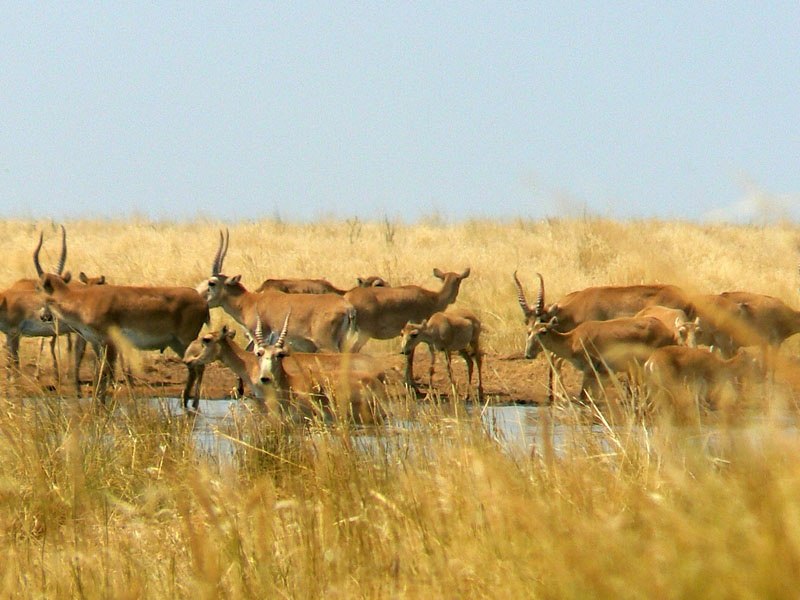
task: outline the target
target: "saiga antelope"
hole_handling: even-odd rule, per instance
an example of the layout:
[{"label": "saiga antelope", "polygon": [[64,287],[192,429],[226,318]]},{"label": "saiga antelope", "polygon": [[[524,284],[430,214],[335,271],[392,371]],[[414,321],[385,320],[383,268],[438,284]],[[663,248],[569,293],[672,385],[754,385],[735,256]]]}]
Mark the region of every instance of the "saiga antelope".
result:
[{"label": "saiga antelope", "polygon": [[761,347],[764,354],[765,364],[768,368],[774,367],[774,360],[781,345],[785,339],[800,332],[800,311],[796,311],[777,298],[766,295],[740,291],[738,292],[725,292],[719,295],[735,303],[741,307],[740,317],[746,326],[742,345],[757,345]]},{"label": "saiga antelope", "polygon": [[273,389],[282,405],[289,409],[299,408],[306,417],[321,416],[345,416],[360,423],[369,423],[383,418],[383,411],[379,401],[385,396],[385,373],[366,356],[354,354],[305,354],[289,352],[285,345],[289,319],[288,313],[277,341],[273,346],[264,346],[260,327],[255,331],[260,363],[260,383]]},{"label": "saiga antelope", "polygon": [[[21,337],[51,337],[50,348],[56,377],[60,377],[56,352],[57,335],[71,333],[69,327],[64,326],[57,328],[56,324],[41,320],[42,304],[35,292],[37,279],[20,279],[0,294],[0,330],[6,334],[6,345],[11,367],[19,371],[19,346]],[[66,282],[71,282],[71,273],[63,273],[67,255],[66,234],[65,228],[61,225],[62,247],[55,273]],[[38,275],[42,270],[39,259],[39,255],[43,242],[43,234],[41,233],[32,258]]]},{"label": "saiga antelope", "polygon": [[[452,375],[451,352],[458,351],[467,365],[468,389],[471,384],[473,372],[473,363],[477,370],[477,400],[481,400],[483,395],[482,376],[482,352],[480,346],[481,323],[477,316],[470,310],[463,308],[450,308],[446,311],[434,313],[430,318],[419,323],[407,323],[402,330],[401,352],[407,356],[407,360],[412,360],[414,348],[420,343],[427,343],[430,355],[429,385],[432,389],[432,380],[434,371],[435,351],[442,350],[451,387],[455,392],[456,388]],[[414,381],[406,381],[407,385],[414,387]],[[411,368],[405,370],[410,373]]]},{"label": "saiga antelope", "polygon": [[[257,293],[270,289],[277,290],[286,293],[305,293],[320,294],[331,293],[343,295],[350,290],[338,288],[326,280],[322,279],[267,279],[254,291]],[[385,280],[378,276],[370,276],[365,278],[357,277],[357,287],[388,287],[389,285]]]},{"label": "saiga antelope", "polygon": [[279,329],[283,318],[290,310],[293,316],[289,336],[311,342],[317,350],[342,351],[346,338],[354,328],[355,311],[352,305],[342,297],[334,294],[290,294],[270,289],[257,293],[248,291],[241,282],[241,275],[227,276],[221,271],[228,247],[229,236],[220,233],[220,241],[212,266],[212,276],[198,286],[197,291],[208,300],[209,307],[220,307],[251,333],[255,330],[257,319],[261,320],[266,332]]},{"label": "saiga antelope", "polygon": [[209,332],[199,337],[188,346],[183,356],[184,363],[190,368],[203,366],[215,361],[219,361],[235,373],[239,378],[247,384],[255,399],[264,400],[264,389],[259,380],[260,362],[255,353],[246,350],[233,341],[236,332],[225,325],[221,330]]},{"label": "saiga antelope", "polygon": [[[470,275],[470,267],[460,273],[450,272],[445,273],[436,267],[433,271],[434,276],[443,282],[439,291],[429,290],[416,285],[407,285],[395,287],[354,288],[344,296],[356,309],[358,337],[350,350],[357,353],[369,339],[390,339],[401,335],[402,329],[408,321],[417,322],[429,318],[433,313],[442,311],[456,300],[462,281]],[[413,354],[406,362],[405,381],[413,381]]]},{"label": "saiga antelope", "polygon": [[513,276],[519,303],[523,311],[528,332],[526,346],[526,358],[530,358],[536,344],[533,333],[541,323],[550,321],[555,316],[557,320],[557,330],[561,332],[569,331],[581,323],[589,321],[603,321],[620,317],[631,317],[646,307],[656,305],[683,310],[689,319],[694,319],[694,308],[687,294],[677,286],[662,284],[619,286],[598,286],[572,292],[554,304],[545,305],[545,290],[543,277],[537,272],[540,284],[536,304],[532,306],[528,304],[521,284],[515,271]]},{"label": "saiga antelope", "polygon": [[597,379],[595,375],[610,372],[626,372],[636,365],[644,362],[656,348],[675,344],[675,335],[673,330],[655,317],[624,317],[603,321],[585,321],[566,333],[559,332],[557,317],[552,317],[548,322],[539,324],[533,331],[534,340],[538,343],[532,346],[534,358],[542,348],[568,361],[582,374],[581,397],[586,397],[588,393],[596,391]]},{"label": "saiga antelope", "polygon": [[697,338],[700,332],[700,320],[698,316],[693,320],[688,319],[687,315],[682,309],[665,307],[657,305],[646,307],[634,315],[636,317],[642,317],[651,316],[658,319],[667,326],[673,329],[675,337],[676,344],[691,347],[696,347],[698,343]]},{"label": "saiga antelope", "polygon": [[[116,354],[113,342],[115,335],[121,335],[139,350],[163,350],[168,347],[183,357],[186,349],[197,336],[203,325],[209,321],[208,303],[191,287],[156,287],[108,285],[77,287],[68,286],[58,275],[44,273],[41,277],[36,289],[46,307],[54,316],[74,329],[90,343],[108,347],[108,360],[99,374],[98,395],[103,400],[114,369]],[[194,398],[193,409],[199,405],[199,389],[204,367],[187,365],[188,371],[187,381],[181,396],[185,409],[190,398]]]},{"label": "saiga antelope", "polygon": [[644,373],[655,405],[659,410],[670,409],[679,420],[687,420],[692,407],[698,407],[701,401],[708,400],[714,408],[724,408],[730,405],[735,394],[735,384],[755,377],[759,370],[757,362],[752,356],[741,350],[731,358],[725,359],[710,351],[703,349],[674,346],[667,346],[655,350],[644,365]]}]

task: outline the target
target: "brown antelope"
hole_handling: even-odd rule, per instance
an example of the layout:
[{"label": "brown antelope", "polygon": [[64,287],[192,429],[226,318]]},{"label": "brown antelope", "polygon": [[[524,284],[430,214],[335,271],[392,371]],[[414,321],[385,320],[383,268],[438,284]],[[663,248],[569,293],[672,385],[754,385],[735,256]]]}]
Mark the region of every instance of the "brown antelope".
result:
[{"label": "brown antelope", "polygon": [[[430,317],[433,313],[442,311],[456,300],[462,281],[469,276],[471,269],[467,268],[460,274],[452,272],[444,273],[436,267],[433,271],[434,276],[442,281],[442,286],[438,291],[430,290],[414,285],[386,287],[355,288],[343,296],[356,308],[358,337],[350,350],[357,353],[369,339],[390,339],[401,335],[402,329],[408,321],[417,322]],[[413,381],[413,354],[406,363],[405,381]]]},{"label": "brown antelope", "polygon": [[[108,348],[108,361],[99,375],[98,396],[104,399],[110,378],[113,374],[116,355],[113,339],[119,334],[140,350],[163,350],[168,347],[182,357],[190,343],[196,338],[203,325],[209,321],[208,303],[191,287],[146,287],[107,285],[77,287],[69,286],[57,275],[44,273],[36,288],[47,309],[60,321],[73,328],[90,343]],[[189,398],[194,396],[193,409],[197,408],[199,401],[199,389],[204,367],[187,365],[189,371],[186,384],[181,396],[184,407],[188,407]]]},{"label": "brown antelope", "polygon": [[800,332],[800,311],[796,311],[777,298],[770,296],[742,291],[738,292],[726,292],[719,295],[741,306],[741,319],[746,326],[741,346],[758,345],[763,349],[766,365],[772,365],[778,350],[785,339]]},{"label": "brown antelope", "polygon": [[738,348],[748,345],[756,333],[746,320],[745,308],[723,295],[711,294],[695,296],[692,300],[696,310],[699,331],[696,338],[698,345],[708,346],[714,351],[718,351],[725,358],[732,357]]},{"label": "brown antelope", "polygon": [[537,273],[540,283],[539,293],[534,307],[528,304],[521,284],[515,271],[513,276],[517,291],[518,300],[523,312],[528,331],[525,356],[530,359],[536,348],[535,333],[541,323],[550,321],[555,316],[557,320],[557,331],[566,332],[587,321],[603,321],[616,318],[632,316],[646,307],[656,305],[681,309],[691,320],[695,317],[694,308],[687,294],[677,286],[662,284],[622,286],[608,286],[592,287],[570,293],[557,303],[545,305],[545,291],[543,277]]},{"label": "brown antelope", "polygon": [[[456,389],[452,374],[451,359],[451,351],[458,351],[467,365],[468,386],[472,385],[473,365],[477,368],[477,399],[481,400],[483,395],[482,376],[482,352],[480,346],[481,323],[477,316],[468,309],[451,307],[447,311],[434,313],[430,318],[419,323],[407,323],[402,331],[401,352],[407,356],[407,360],[411,360],[413,349],[421,342],[427,343],[430,355],[429,385],[431,389],[434,370],[435,350],[444,352],[446,366],[451,388],[455,391]],[[406,381],[407,385],[414,387],[414,381]],[[405,370],[410,373],[411,368]]]},{"label": "brown antelope", "polygon": [[274,391],[282,405],[290,410],[296,407],[307,417],[318,416],[328,417],[345,416],[360,423],[369,423],[383,418],[383,411],[379,402],[385,395],[385,373],[368,357],[356,354],[290,353],[285,345],[289,319],[288,313],[277,341],[273,346],[264,346],[260,325],[256,331],[257,354],[260,360],[260,383]]},{"label": "brown antelope", "polygon": [[[286,293],[301,293],[320,294],[331,293],[343,295],[350,290],[338,288],[326,280],[322,279],[267,279],[254,291],[257,293],[270,289],[276,290]],[[357,277],[357,287],[389,287],[389,285],[385,280],[378,276],[370,276],[365,278]]]},{"label": "brown antelope", "polygon": [[212,276],[198,286],[197,291],[208,300],[209,307],[220,307],[251,333],[255,330],[257,319],[261,320],[267,333],[279,329],[284,316],[291,311],[292,315],[292,325],[289,336],[317,350],[342,351],[348,334],[354,329],[355,311],[352,305],[342,297],[334,294],[290,294],[270,289],[257,293],[248,291],[241,282],[241,275],[229,276],[222,274],[221,270],[227,252],[229,237],[220,233],[220,243],[212,265]]},{"label": "brown antelope", "polygon": [[714,408],[724,408],[729,406],[735,396],[735,384],[756,377],[759,370],[757,362],[753,357],[741,350],[731,358],[725,359],[710,351],[703,349],[674,346],[667,346],[655,350],[645,364],[644,371],[655,406],[659,409],[671,409],[676,417],[681,420],[686,420],[693,408],[699,407],[701,402],[707,400]]},{"label": "brown antelope", "polygon": [[682,309],[665,307],[660,305],[646,307],[634,315],[636,317],[642,317],[651,316],[658,319],[667,326],[673,329],[676,344],[684,346],[693,347],[697,347],[697,336],[700,330],[699,325],[700,321],[698,316],[693,320],[689,320],[686,314]]},{"label": "brown antelope", "polygon": [[[51,322],[46,322],[41,319],[42,304],[35,292],[36,279],[20,279],[0,294],[0,330],[6,334],[6,345],[11,367],[15,370],[19,371],[19,346],[21,337],[51,337],[50,347],[55,373],[59,377],[59,371],[56,350],[57,334],[68,334],[71,330],[66,326],[59,327]],[[55,271],[66,283],[71,281],[70,273],[63,274],[67,254],[66,235],[65,227],[61,226],[62,238],[61,253]],[[43,234],[41,233],[33,255],[33,259],[38,275],[42,272],[39,255],[43,242]]]},{"label": "brown antelope", "polygon": [[675,344],[674,330],[655,317],[624,317],[603,321],[585,321],[566,333],[559,332],[557,317],[552,317],[548,322],[539,324],[532,333],[537,344],[533,346],[531,359],[535,357],[542,348],[568,361],[582,374],[581,397],[586,397],[590,391],[596,392],[596,375],[611,372],[626,372],[636,365],[644,362],[656,348]]},{"label": "brown antelope", "polygon": [[260,371],[260,362],[255,353],[249,352],[234,342],[235,331],[224,325],[221,330],[209,332],[199,337],[188,346],[183,357],[184,363],[190,368],[208,364],[215,361],[219,361],[235,373],[242,381],[246,382],[254,397],[260,400],[264,400],[264,387],[259,383]]}]

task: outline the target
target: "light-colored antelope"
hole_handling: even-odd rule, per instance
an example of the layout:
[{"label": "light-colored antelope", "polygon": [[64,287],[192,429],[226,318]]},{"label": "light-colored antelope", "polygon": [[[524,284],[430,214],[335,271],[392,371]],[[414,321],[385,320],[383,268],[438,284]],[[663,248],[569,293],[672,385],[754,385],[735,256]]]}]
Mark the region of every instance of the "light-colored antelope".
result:
[{"label": "light-colored antelope", "polygon": [[218,360],[232,371],[243,381],[248,385],[254,398],[264,400],[264,388],[260,383],[260,364],[259,357],[254,353],[246,350],[233,341],[236,333],[226,325],[218,331],[212,331],[200,336],[187,347],[183,357],[184,363],[192,369]]},{"label": "light-colored antelope", "polygon": [[690,320],[682,309],[659,306],[650,306],[643,309],[634,315],[636,317],[642,317],[651,316],[658,319],[667,326],[673,329],[676,344],[684,346],[693,347],[697,347],[697,336],[700,331],[699,325],[700,321],[699,316],[692,320]]},{"label": "light-colored antelope", "polygon": [[[343,297],[353,304],[356,311],[358,337],[350,350],[357,353],[369,339],[390,339],[401,335],[402,329],[408,322],[419,322],[430,317],[435,312],[443,311],[456,300],[460,289],[461,282],[469,276],[471,268],[466,268],[462,273],[444,272],[437,268],[433,270],[434,276],[442,281],[440,290],[429,290],[416,285],[408,285],[393,287],[354,288]],[[413,381],[413,355],[406,362],[405,381]]]},{"label": "light-colored antelope", "polygon": [[681,421],[686,420],[706,401],[714,408],[725,408],[730,406],[736,397],[736,384],[756,378],[759,368],[758,363],[751,355],[741,350],[731,358],[725,359],[716,354],[705,349],[674,346],[658,348],[645,363],[644,372],[656,409],[669,410]]},{"label": "light-colored antelope", "polygon": [[261,320],[266,334],[274,330],[279,330],[284,316],[291,311],[292,323],[288,336],[318,350],[340,351],[344,348],[347,337],[354,330],[356,314],[352,305],[342,297],[334,294],[290,294],[270,289],[257,293],[248,291],[241,282],[241,275],[227,276],[221,272],[228,247],[229,236],[220,233],[220,243],[212,265],[212,276],[198,286],[197,291],[206,298],[210,307],[220,307],[249,332],[255,331],[257,319]]},{"label": "light-colored antelope", "polygon": [[[467,309],[450,307],[447,311],[434,313],[430,318],[419,323],[407,323],[402,331],[401,352],[407,356],[407,360],[412,360],[414,348],[420,343],[427,343],[430,355],[429,385],[431,389],[434,370],[435,350],[443,351],[451,388],[455,391],[456,387],[452,375],[451,352],[456,351],[462,356],[467,366],[468,388],[471,384],[473,372],[473,363],[477,370],[477,397],[480,402],[483,396],[482,375],[482,352],[480,345],[481,322],[473,312]],[[406,381],[407,385],[414,387],[414,381]],[[405,370],[410,373],[411,368]]]},{"label": "light-colored antelope", "polygon": [[585,321],[566,333],[559,332],[557,317],[553,317],[546,323],[541,323],[534,329],[533,334],[536,344],[532,346],[532,359],[543,349],[569,362],[582,374],[581,397],[596,393],[598,383],[595,374],[604,374],[608,372],[628,372],[634,367],[643,363],[656,348],[675,344],[674,330],[655,317],[624,317],[603,321]]},{"label": "light-colored antelope", "polygon": [[[348,289],[340,289],[324,279],[267,279],[254,291],[257,293],[270,289],[277,290],[286,293],[301,293],[320,294],[331,293],[343,295],[349,291]],[[389,287],[389,285],[385,280],[378,276],[370,276],[365,278],[357,277],[357,287]]]},{"label": "light-colored antelope", "polygon": [[384,415],[380,402],[385,396],[385,373],[368,357],[360,354],[344,353],[333,354],[317,353],[291,353],[285,345],[289,319],[288,313],[277,341],[272,347],[264,345],[260,326],[256,330],[257,353],[260,360],[260,383],[274,391],[281,405],[290,411],[296,407],[304,417],[346,417],[360,423],[371,423],[382,419]]},{"label": "light-colored antelope", "polygon": [[[196,338],[203,325],[209,321],[208,305],[195,289],[187,287],[154,287],[106,285],[77,287],[69,286],[57,275],[44,273],[40,278],[37,291],[48,310],[60,321],[73,328],[90,343],[106,347],[108,351],[108,359],[99,376],[98,395],[103,400],[114,369],[116,358],[114,339],[119,334],[139,350],[162,350],[170,348],[182,357],[190,343]],[[199,388],[203,372],[203,367],[188,366],[187,381],[181,397],[185,408],[190,398],[194,397],[193,408],[197,408],[199,401]]]},{"label": "light-colored antelope", "polygon": [[568,332],[583,322],[599,321],[632,316],[646,307],[655,305],[680,309],[691,319],[695,317],[693,305],[688,295],[677,286],[662,284],[622,286],[604,286],[592,287],[570,293],[559,301],[549,305],[545,305],[545,288],[542,275],[537,273],[540,284],[537,300],[534,306],[529,305],[515,270],[514,279],[519,303],[522,309],[527,327],[526,358],[532,358],[537,346],[535,333],[541,323],[548,323],[554,316],[557,320],[557,331]]}]

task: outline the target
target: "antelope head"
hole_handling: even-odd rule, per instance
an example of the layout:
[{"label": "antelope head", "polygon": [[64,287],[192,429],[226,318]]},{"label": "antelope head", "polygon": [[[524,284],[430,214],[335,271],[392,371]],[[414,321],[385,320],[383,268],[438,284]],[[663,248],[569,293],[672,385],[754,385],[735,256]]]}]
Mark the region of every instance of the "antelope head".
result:
[{"label": "antelope head", "polygon": [[219,332],[210,332],[200,337],[191,343],[187,348],[183,357],[183,362],[189,366],[206,365],[218,359],[220,352],[220,345],[225,339],[232,340],[235,336],[235,331],[224,325]]},{"label": "antelope head", "polygon": [[369,287],[390,287],[389,283],[385,280],[379,276],[370,276],[365,278],[359,277],[357,279],[357,283],[358,287],[368,288]]},{"label": "antelope head", "polygon": [[255,334],[257,351],[256,352],[260,362],[259,367],[259,379],[260,383],[265,385],[278,382],[282,377],[283,372],[282,365],[282,361],[284,357],[288,356],[289,352],[286,346],[286,340],[288,332],[288,327],[291,311],[289,311],[286,316],[281,330],[277,340],[274,345],[270,347],[265,345],[261,328],[260,317],[257,321],[257,325]]},{"label": "antelope head", "polygon": [[421,336],[427,325],[427,319],[419,323],[408,322],[403,328],[401,333],[402,337],[401,346],[401,353],[408,356],[418,344],[422,341]]},{"label": "antelope head", "polygon": [[546,311],[544,303],[545,291],[543,277],[540,273],[536,273],[540,284],[536,302],[534,306],[530,305],[527,300],[521,283],[517,275],[517,271],[514,271],[513,276],[517,293],[517,298],[524,315],[524,320],[527,330],[526,352],[525,354],[526,358],[535,358],[542,347],[536,341],[536,336],[540,335],[544,331],[541,326],[545,325],[545,319],[549,316],[555,319],[555,316],[550,315],[550,306]]},{"label": "antelope head", "polygon": [[557,317],[553,316],[547,322],[537,321],[528,326],[528,333],[526,341],[525,358],[534,360],[543,349],[540,338],[548,335],[553,331],[557,329],[559,323]]},{"label": "antelope head", "polygon": [[242,289],[240,283],[241,275],[238,275],[230,277],[223,274],[222,269],[223,263],[228,251],[229,241],[229,232],[226,228],[225,234],[220,229],[219,240],[219,244],[212,265],[211,277],[200,284],[196,288],[199,294],[206,299],[210,307],[220,306],[223,302],[226,294],[235,293],[241,293]]}]

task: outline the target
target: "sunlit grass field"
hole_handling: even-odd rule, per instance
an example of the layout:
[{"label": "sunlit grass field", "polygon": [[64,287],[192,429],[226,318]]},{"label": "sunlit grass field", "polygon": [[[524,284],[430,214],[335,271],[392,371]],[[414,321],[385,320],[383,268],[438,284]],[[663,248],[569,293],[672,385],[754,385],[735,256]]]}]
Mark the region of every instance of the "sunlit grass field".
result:
[{"label": "sunlit grass field", "polygon": [[[782,394],[779,411],[765,396],[764,409],[746,424],[678,427],[630,413],[611,426],[586,427],[586,415],[565,401],[540,412],[541,443],[530,449],[504,445],[495,431],[457,405],[401,403],[402,420],[367,432],[342,425],[301,429],[279,426],[241,410],[220,431],[235,449],[232,455],[197,448],[191,419],[134,402],[110,414],[73,401],[22,399],[6,392],[0,404],[0,530],[4,560],[0,569],[0,594],[5,597],[256,598],[288,597],[579,598],[796,597],[800,582],[800,446],[793,397]],[[475,309],[485,322],[487,356],[521,351],[523,330],[511,274],[516,269],[533,296],[536,271],[545,275],[548,300],[589,285],[667,281],[701,293],[740,289],[772,294],[798,307],[798,228],[788,225],[754,227],[647,221],[624,223],[594,219],[446,224],[435,219],[420,223],[336,221],[299,225],[270,221],[243,223],[68,222],[68,270],[105,275],[114,283],[194,286],[209,274],[221,227],[230,227],[231,244],[224,270],[254,289],[265,277],[325,277],[340,287],[354,285],[356,276],[378,274],[395,284],[414,283],[436,288],[431,269],[472,270],[457,303]],[[31,254],[40,229],[45,229],[44,267],[56,263],[59,247],[57,225],[52,223],[0,222],[5,259],[0,265],[0,286],[34,274]],[[556,423],[570,433],[554,445],[550,434]],[[798,342],[790,339],[782,353],[795,356]]]}]

